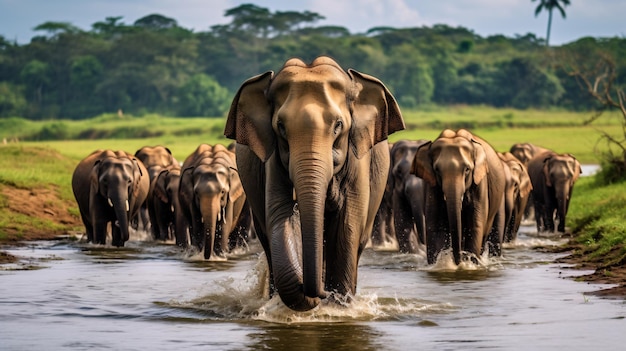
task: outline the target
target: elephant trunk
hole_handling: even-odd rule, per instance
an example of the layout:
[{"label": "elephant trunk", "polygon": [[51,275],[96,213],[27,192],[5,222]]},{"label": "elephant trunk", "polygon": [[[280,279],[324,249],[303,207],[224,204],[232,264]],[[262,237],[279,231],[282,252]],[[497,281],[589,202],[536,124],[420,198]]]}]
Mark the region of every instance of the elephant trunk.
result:
[{"label": "elephant trunk", "polygon": [[323,244],[324,212],[327,188],[331,177],[332,162],[324,163],[322,155],[317,154],[311,154],[305,157],[294,157],[295,161],[290,163],[293,182],[299,211],[293,214],[293,206],[292,193],[282,194],[284,214],[272,225],[272,262],[276,287],[284,303],[289,307],[295,310],[302,311],[310,310],[319,304],[321,298],[326,298],[322,276],[323,270]]},{"label": "elephant trunk", "polygon": [[119,227],[119,231],[121,235],[118,242],[115,237],[113,240],[113,245],[120,247],[124,246],[124,243],[129,240],[129,203],[128,199],[123,196],[118,196],[114,198],[108,197],[109,204],[113,207],[116,219],[116,223],[112,224]]},{"label": "elephant trunk", "polygon": [[570,192],[570,184],[567,182],[563,182],[563,184],[559,184],[556,188],[557,209],[557,218],[559,222],[558,227],[558,232],[565,232],[565,219],[568,208]]},{"label": "elephant trunk", "polygon": [[218,224],[222,221],[222,214],[219,196],[202,196],[199,200],[200,213],[202,214],[203,230],[201,244],[204,248],[204,259],[210,259],[214,251],[214,246],[216,233]]},{"label": "elephant trunk", "polygon": [[463,192],[463,187],[455,183],[454,183],[443,188],[443,191],[446,204],[449,226],[452,250],[455,264],[459,265],[461,260],[462,240],[462,235],[463,231],[462,224],[462,209],[464,190]]}]

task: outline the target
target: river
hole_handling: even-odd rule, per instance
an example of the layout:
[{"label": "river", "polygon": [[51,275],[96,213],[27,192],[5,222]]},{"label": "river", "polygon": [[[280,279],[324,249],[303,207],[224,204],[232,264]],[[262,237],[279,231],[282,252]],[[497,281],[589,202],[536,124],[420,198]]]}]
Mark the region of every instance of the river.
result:
[{"label": "river", "polygon": [[6,251],[23,259],[21,263],[2,267],[0,274],[0,350],[382,350],[457,350],[461,349],[546,350],[621,349],[626,342],[625,327],[626,306],[623,300],[604,299],[584,294],[607,286],[576,282],[570,277],[583,273],[552,262],[562,254],[547,253],[535,248],[562,244],[558,238],[537,235],[532,226],[524,226],[515,244],[507,245],[501,258],[482,258],[479,265],[467,265],[461,269],[450,270],[446,259],[429,267],[423,254],[401,254],[388,250],[366,248],[360,262],[357,294],[351,305],[324,304],[307,313],[296,313],[284,307],[278,298],[269,299],[262,294],[266,269],[259,245],[253,242],[248,250],[232,254],[225,260],[207,262],[189,256],[172,245],[154,243],[134,235],[124,248],[103,247],[66,240],[32,242]]}]

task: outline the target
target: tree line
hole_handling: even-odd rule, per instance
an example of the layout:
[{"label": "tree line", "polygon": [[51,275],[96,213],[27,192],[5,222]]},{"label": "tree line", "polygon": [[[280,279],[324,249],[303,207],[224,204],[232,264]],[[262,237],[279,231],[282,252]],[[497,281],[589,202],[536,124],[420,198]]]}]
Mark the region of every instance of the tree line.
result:
[{"label": "tree line", "polygon": [[278,70],[289,57],[299,57],[308,62],[320,55],[330,55],[345,68],[353,68],[380,78],[392,92],[402,107],[413,108],[429,104],[481,104],[499,107],[589,109],[598,104],[562,66],[569,64],[592,68],[600,55],[609,55],[614,58],[618,72],[615,85],[626,86],[626,38],[586,38],[564,45],[547,47],[544,39],[529,34],[508,37],[501,35],[481,37],[468,28],[439,25],[409,28],[375,27],[364,33],[353,34],[343,26],[315,26],[324,16],[313,12],[273,11],[251,4],[246,4],[224,11],[229,23],[198,32],[179,26],[176,20],[160,14],[150,14],[126,25],[120,17],[107,17],[83,31],[69,23],[46,22],[34,28],[38,34],[27,44],[20,45],[0,35],[0,117],[20,116],[30,119],[81,119],[118,111],[139,115],[149,113],[177,116],[224,116],[235,92],[245,79],[269,70]]}]

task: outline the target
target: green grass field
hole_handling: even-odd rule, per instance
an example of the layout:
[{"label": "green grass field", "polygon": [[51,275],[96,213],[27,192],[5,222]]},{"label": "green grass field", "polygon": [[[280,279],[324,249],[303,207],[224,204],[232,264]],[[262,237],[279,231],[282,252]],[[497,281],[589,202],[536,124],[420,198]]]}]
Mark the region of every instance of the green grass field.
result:
[{"label": "green grass field", "polygon": [[[181,162],[201,143],[231,143],[222,136],[225,118],[176,118],[151,115],[143,117],[119,116],[113,114],[82,121],[29,121],[21,119],[0,119],[0,139],[6,139],[7,143],[0,146],[0,189],[5,186],[27,189],[40,187],[57,189],[61,201],[73,201],[70,182],[74,167],[83,158],[96,149],[119,149],[133,152],[145,145],[166,145]],[[466,128],[485,139],[499,151],[507,151],[513,143],[530,142],[561,152],[573,153],[583,164],[600,164],[599,153],[607,150],[607,145],[598,142],[601,130],[623,138],[619,114],[606,114],[592,125],[582,124],[592,114],[575,112],[497,109],[486,107],[434,107],[424,110],[403,112],[407,129],[390,135],[391,142],[403,139],[434,139],[445,128]],[[605,186],[597,186],[593,177],[582,178],[576,186],[569,214],[569,225],[580,232],[578,239],[587,249],[589,255],[602,255],[613,252],[607,259],[616,262],[624,259],[625,253],[626,229],[623,214],[626,208],[626,182]],[[18,224],[26,232],[30,225],[43,227],[55,224],[11,212],[5,197],[0,193],[0,241],[6,226]],[[36,140],[35,136],[52,139],[61,135],[61,140]],[[70,212],[77,215],[77,208],[70,208]],[[619,250],[613,250],[617,245],[621,245]]]},{"label": "green grass field", "polygon": [[[455,106],[451,107],[431,107],[421,110],[403,110],[407,130],[392,134],[389,139],[393,142],[402,139],[434,139],[445,128],[466,128],[485,139],[499,151],[506,151],[516,142],[531,142],[561,152],[573,153],[583,164],[599,164],[598,153],[606,150],[606,145],[597,143],[601,130],[615,135],[621,132],[619,115],[615,113],[605,115],[591,125],[582,125],[592,114],[588,112],[551,111],[500,109],[488,107]],[[0,119],[0,138],[8,140],[19,139],[22,145],[50,147],[75,160],[79,160],[94,150],[103,148],[120,149],[132,152],[145,145],[163,145],[169,148],[177,159],[183,161],[200,143],[231,143],[222,136],[225,118],[179,118],[150,115],[139,117],[127,116],[121,117],[111,114],[80,121],[29,121],[21,119]]]}]

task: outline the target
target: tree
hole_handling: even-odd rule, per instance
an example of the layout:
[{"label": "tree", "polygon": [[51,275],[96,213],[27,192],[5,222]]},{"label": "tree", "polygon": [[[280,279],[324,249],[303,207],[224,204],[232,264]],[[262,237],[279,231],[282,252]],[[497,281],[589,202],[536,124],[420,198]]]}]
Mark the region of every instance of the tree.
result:
[{"label": "tree", "polygon": [[[543,9],[547,10],[549,14],[548,24],[547,29],[546,46],[549,46],[550,33],[551,31],[552,15],[554,8],[558,9],[564,19],[566,15],[564,7],[571,4],[569,0],[539,0],[539,3],[535,10],[535,16],[536,18]],[[534,2],[537,0],[532,0],[530,1]]]},{"label": "tree", "polygon": [[176,19],[169,18],[159,14],[150,14],[152,15],[145,16],[135,21],[133,25],[137,27],[141,27],[154,30],[174,28],[178,26]]},{"label": "tree", "polygon": [[196,74],[179,89],[177,98],[178,106],[178,114],[182,116],[204,116],[208,117],[223,116],[228,109],[232,97],[230,92],[211,77],[205,74]]},{"label": "tree", "polygon": [[602,132],[599,142],[604,140],[608,146],[608,151],[603,155],[602,176],[603,181],[607,183],[626,179],[626,93],[617,83],[619,71],[614,58],[603,52],[599,57],[594,67],[580,67],[579,60],[573,59],[571,64],[564,63],[564,68],[569,75],[575,78],[581,88],[601,104],[602,108],[584,123],[589,124],[601,117],[603,110],[617,110],[622,114],[621,125],[621,136],[610,132]]}]

